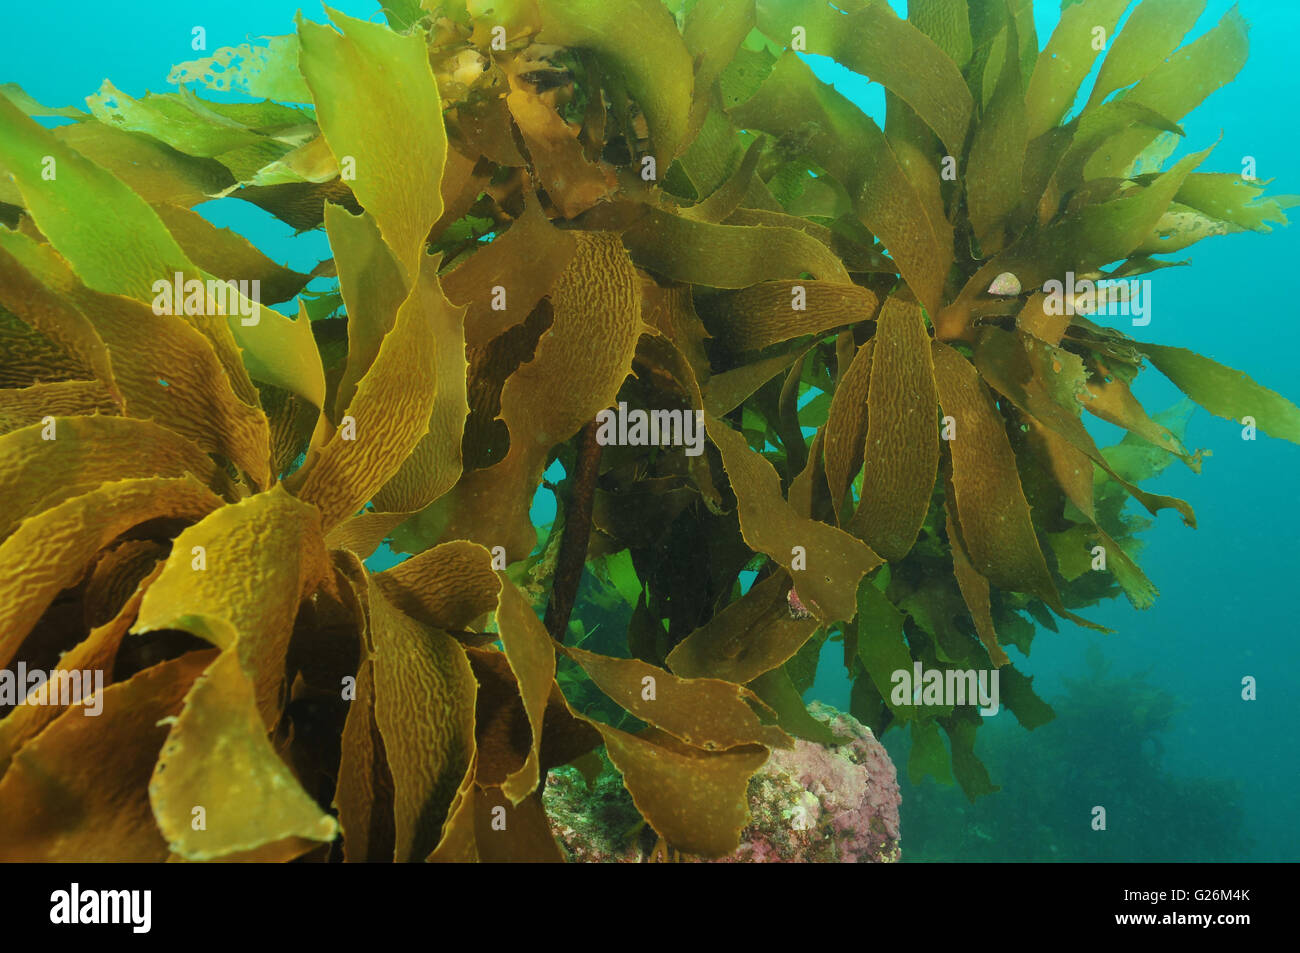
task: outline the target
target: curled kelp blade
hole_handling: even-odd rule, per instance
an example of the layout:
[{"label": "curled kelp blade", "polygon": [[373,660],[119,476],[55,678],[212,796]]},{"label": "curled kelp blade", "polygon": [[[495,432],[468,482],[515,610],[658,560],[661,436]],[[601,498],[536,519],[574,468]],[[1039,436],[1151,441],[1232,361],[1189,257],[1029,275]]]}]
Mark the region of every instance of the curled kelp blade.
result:
[{"label": "curled kelp blade", "polygon": [[[439,259],[424,257],[421,274],[407,292],[399,265],[369,215],[357,217],[330,205],[325,216],[340,267],[340,280],[349,309],[347,362],[336,394],[338,428],[325,446],[319,444],[328,430],[319,427],[302,473],[293,480],[308,494],[348,492],[353,502],[326,503],[332,526],[371,498],[376,512],[357,515],[330,537],[333,543],[369,552],[409,514],[426,506],[452,486],[461,473],[461,441],[468,412],[463,307],[456,307],[444,296],[436,272]],[[407,425],[414,422],[402,407],[410,404],[400,380],[418,381],[412,402],[427,410],[424,430]],[[315,470],[322,468],[359,486],[324,484]],[[419,434],[414,448],[408,446],[412,434]],[[362,413],[369,432],[361,435]]]},{"label": "curled kelp blade", "polygon": [[[183,437],[150,421],[104,415],[54,417],[0,436],[0,497],[6,501],[6,511],[0,518],[0,541],[7,537],[25,519],[102,484],[133,478],[164,477],[178,478],[190,474],[215,491],[222,487],[211,459]],[[123,446],[132,447],[129,454],[121,453]]]},{"label": "curled kelp blade", "polygon": [[712,752],[686,745],[668,734],[652,728],[638,735],[592,721],[604,739],[610,759],[623,775],[624,783],[642,816],[676,849],[708,857],[723,857],[737,850],[741,831],[749,819],[748,780],[768,759],[768,749],[761,745],[748,745]]},{"label": "curled kelp blade", "polygon": [[713,335],[729,348],[739,353],[761,350],[773,345],[809,334],[823,335],[832,330],[867,320],[876,312],[878,303],[874,293],[858,285],[795,278],[754,284],[732,295],[721,296],[716,303],[718,312],[712,327]]},{"label": "curled kelp blade", "polygon": [[178,629],[190,632],[224,650],[233,650],[254,688],[258,709],[268,730],[278,722],[284,698],[285,656],[300,602],[320,586],[329,572],[318,510],[277,487],[220,509],[179,534],[160,577],[147,590],[133,631],[140,633],[163,629]]},{"label": "curled kelp blade", "polygon": [[789,593],[792,587],[790,576],[782,571],[775,573],[755,583],[748,593],[724,608],[704,625],[692,632],[669,653],[666,661],[673,673],[684,678],[709,677],[744,684],[784,664],[807,643],[819,626],[818,620],[810,614],[801,617],[790,611]]},{"label": "curled kelp blade", "polygon": [[[0,124],[6,132],[0,160],[17,171],[32,219],[90,290],[106,294],[119,294],[143,301],[155,301],[155,283],[181,273],[188,279],[202,277],[152,208],[120,180],[77,153],[23,115],[6,100],[0,103]],[[310,343],[310,329],[259,305],[254,310],[258,322],[246,325],[237,313],[187,317],[210,341],[238,396],[248,403],[256,401],[248,373],[301,395],[318,407],[322,404],[324,384],[317,353]],[[40,179],[41,156],[51,155],[62,169],[52,188]],[[132,248],[131,256],[123,258],[122,248]]]},{"label": "curled kelp blade", "polygon": [[75,415],[113,414],[118,411],[109,392],[99,382],[72,380],[32,384],[26,387],[0,390],[0,433],[7,433],[30,426],[52,415],[62,416]]},{"label": "curled kelp blade", "polygon": [[316,451],[309,451],[309,458],[300,474],[295,474],[296,494],[319,507],[327,531],[358,511],[400,468],[427,431],[437,395],[435,317],[430,309],[444,303],[437,279],[437,257],[425,257],[408,297],[399,308],[391,331],[385,335],[377,356],[359,382],[342,426]]},{"label": "curled kelp blade", "polygon": [[[159,862],[168,858],[168,844],[151,811],[147,786],[160,752],[169,736],[168,723],[174,720],[194,682],[213,661],[215,651],[192,652],[147,669],[68,708],[14,753],[0,784],[0,857],[10,860],[40,861]],[[190,805],[185,806],[185,827],[190,827]],[[86,717],[91,704],[100,710],[96,716]]]},{"label": "curled kelp blade", "polygon": [[560,650],[580,665],[602,691],[622,707],[644,721],[667,732],[688,745],[712,751],[723,750],[747,744],[762,744],[784,747],[790,742],[782,731],[771,726],[763,726],[738,686],[721,680],[681,678],[639,660],[610,658],[573,647],[565,647]]},{"label": "curled kelp blade", "polygon": [[426,431],[408,457],[376,494],[373,501],[377,512],[409,513],[422,509],[443,495],[456,483],[462,472],[462,439],[469,412],[464,320],[465,310],[452,305],[439,288],[428,288],[422,294],[423,305],[432,318],[435,347],[434,372],[436,376],[436,392],[427,422]]},{"label": "curled kelp blade", "polygon": [[[438,862],[476,860],[556,861],[563,858],[554,848],[545,821],[538,784],[553,766],[575,762],[601,743],[598,731],[572,713],[554,680],[544,683],[554,665],[553,644],[539,621],[514,634],[516,651],[520,637],[534,642],[533,664],[527,664],[525,655],[516,652],[512,659],[492,648],[466,650],[479,688],[476,706],[476,754],[452,805],[438,845],[427,860]],[[520,599],[524,612],[531,616],[533,611]],[[545,704],[542,712],[536,711],[537,700]]]},{"label": "curled kelp blade", "polygon": [[384,337],[392,328],[398,310],[408,293],[406,280],[391,251],[384,241],[374,217],[366,212],[354,216],[341,206],[327,202],[324,212],[324,223],[337,268],[340,292],[347,311],[347,353],[345,369],[336,391],[335,410],[331,419],[336,425],[355,395],[358,384],[377,357]]},{"label": "curled kelp blade", "polygon": [[778,564],[791,569],[801,596],[824,623],[853,618],[854,611],[851,596],[863,574],[881,563],[881,558],[866,545],[839,529],[798,516],[781,494],[779,477],[769,462],[748,447],[742,435],[720,421],[706,416],[709,435],[722,453],[724,466],[737,496],[741,530],[750,546],[776,560]]},{"label": "curled kelp blade", "polygon": [[336,836],[337,824],[304,790],[272,746],[259,712],[254,688],[233,647],[222,651],[187,693],[181,713],[172,722],[148,788],[154,817],[171,851],[184,859],[202,861],[229,857],[275,845],[290,838],[329,842]]},{"label": "curled kelp blade", "polygon": [[469,307],[465,322],[466,341],[472,347],[483,347],[499,335],[524,321],[536,305],[551,289],[576,251],[577,241],[572,235],[550,225],[533,193],[525,193],[525,211],[504,231],[443,277],[444,291],[451,301]]},{"label": "curled kelp blade", "polygon": [[501,586],[497,620],[504,653],[517,682],[518,696],[527,716],[531,739],[526,760],[504,780],[500,791],[516,807],[546,779],[540,769],[541,746],[544,738],[545,715],[555,676],[556,664],[554,644],[544,626],[519,590],[504,575],[499,582]]},{"label": "curled kelp blade", "polygon": [[8,310],[0,310],[0,349],[8,358],[7,364],[0,369],[0,389],[24,388],[36,384],[77,380],[90,381],[96,376],[87,366],[34,327],[19,319]]},{"label": "curled kelp blade", "polygon": [[[137,589],[112,619],[91,630],[84,639],[61,657],[56,671],[74,677],[87,697],[94,691],[94,685],[86,685],[87,673],[99,672],[111,674],[120,644],[136,617],[142,592]],[[0,778],[4,775],[16,753],[67,710],[75,700],[61,696],[44,698],[45,704],[23,704],[29,686],[22,686],[18,705],[0,720]],[[57,674],[47,690],[53,695],[52,687],[61,676]]]},{"label": "curled kelp blade", "polygon": [[547,863],[563,863],[565,858],[552,830],[539,794],[535,794],[514,805],[498,787],[477,785],[471,778],[458,793],[454,814],[448,825],[448,835],[429,857],[428,862]]},{"label": "curled kelp blade", "polygon": [[455,795],[474,758],[474,709],[477,686],[463,648],[447,634],[418,622],[393,607],[375,587],[368,592],[371,643],[373,648],[375,720],[386,751],[394,785],[395,861],[423,860],[437,845]]},{"label": "curled kelp blade", "polygon": [[783,226],[743,226],[702,222],[648,208],[622,238],[637,265],[673,280],[714,288],[741,289],[763,281],[794,278],[806,272],[821,280],[848,284],[848,274],[841,260],[826,246],[800,229]]},{"label": "curled kelp blade", "polygon": [[54,251],[17,233],[0,232],[0,242],[9,254],[0,258],[0,269],[15,289],[50,308],[51,318],[72,328],[93,314],[95,332],[113,360],[110,381],[123,398],[126,415],[151,419],[193,440],[201,449],[220,454],[235,463],[259,486],[269,483],[268,452],[269,435],[265,415],[241,399],[209,339],[176,315],[158,314],[144,303],[119,295],[100,294],[84,286]]},{"label": "curled kelp blade", "polygon": [[9,664],[25,636],[60,591],[76,582],[94,559],[96,553],[124,531],[153,519],[198,520],[220,506],[222,501],[190,476],[175,478],[148,478],[113,481],[64,501],[24,521],[0,546],[0,629],[0,666]]},{"label": "curled kelp blade", "polygon": [[460,631],[467,628],[477,619],[497,607],[501,584],[492,567],[492,555],[484,546],[466,541],[453,541],[433,547],[373,576],[371,580],[394,606],[421,622],[451,631]]},{"label": "curled kelp blade", "polygon": [[[69,377],[95,379],[121,408],[122,396],[116,383],[107,346],[87,317],[62,299],[52,290],[31,279],[21,264],[5,246],[0,246],[0,302],[32,332],[27,337],[38,337],[52,346],[48,351],[30,358],[31,374],[23,383],[39,383],[37,375],[46,380],[55,379],[61,363],[65,363]],[[10,339],[6,341],[7,362],[11,369],[22,361],[12,348],[17,342]]]}]

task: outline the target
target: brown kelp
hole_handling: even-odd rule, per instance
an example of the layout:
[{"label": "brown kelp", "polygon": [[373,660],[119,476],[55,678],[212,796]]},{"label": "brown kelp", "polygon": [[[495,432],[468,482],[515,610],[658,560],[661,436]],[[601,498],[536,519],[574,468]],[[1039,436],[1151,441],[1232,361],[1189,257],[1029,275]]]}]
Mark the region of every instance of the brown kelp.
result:
[{"label": "brown kelp", "polygon": [[[1163,167],[1182,118],[1244,65],[1247,27],[1236,11],[1183,47],[1201,4],[1143,0],[1114,37],[1127,0],[1070,2],[1042,53],[1025,0],[912,0],[910,20],[871,0],[394,0],[382,25],[343,17],[175,67],[179,92],[133,98],[108,83],[80,109],[49,110],[9,85],[0,102],[0,307],[4,353],[0,422],[0,663],[57,675],[0,719],[0,857],[14,859],[559,860],[539,792],[549,769],[605,750],[646,821],[671,850],[717,857],[733,850],[746,819],[745,786],[773,746],[830,735],[801,702],[828,640],[842,647],[857,716],[880,731],[897,722],[912,732],[912,772],[956,779],[971,798],[993,787],[972,746],[981,719],[972,705],[915,705],[893,697],[894,671],[1000,669],[1003,702],[1028,729],[1052,717],[1002,646],[1028,653],[1035,628],[1120,593],[1145,608],[1156,590],[1133,559],[1143,522],[1124,513],[1128,499],[1194,520],[1190,506],[1138,486],[1175,459],[1198,469],[1175,418],[1147,414],[1129,388],[1147,360],[1209,411],[1300,442],[1300,410],[1243,375],[1177,347],[1146,343],[1107,323],[1088,292],[1053,302],[1051,283],[1128,279],[1174,263],[1153,257],[1214,235],[1283,221],[1280,202],[1240,176],[1198,171],[1209,149]],[[325,229],[332,257],[309,274],[291,271],[192,210],[214,196],[250,202],[299,230]],[[598,439],[596,415],[620,404],[701,421],[704,452]],[[815,75],[800,52],[825,55],[886,88],[884,129]],[[560,516],[541,540],[528,507],[554,461],[564,465]],[[602,653],[569,609],[615,604],[627,625]],[[52,687],[95,669],[107,673],[99,718]],[[1116,447],[1096,447],[1084,411],[1129,431]],[[363,564],[384,542],[411,557],[380,573]],[[252,103],[204,99],[201,87],[245,93]],[[335,276],[337,292],[303,292],[312,276]],[[1080,83],[1105,58],[1081,110]],[[265,307],[297,298],[297,318]]]}]

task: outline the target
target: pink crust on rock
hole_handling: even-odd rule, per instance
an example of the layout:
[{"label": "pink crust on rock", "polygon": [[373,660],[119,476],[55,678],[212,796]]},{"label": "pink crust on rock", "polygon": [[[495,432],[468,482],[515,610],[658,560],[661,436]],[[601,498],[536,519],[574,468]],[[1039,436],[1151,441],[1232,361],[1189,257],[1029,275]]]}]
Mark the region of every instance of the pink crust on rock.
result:
[{"label": "pink crust on rock", "polygon": [[818,721],[827,721],[832,733],[844,743],[829,747],[796,738],[794,749],[774,749],[766,765],[756,775],[749,789],[753,820],[743,833],[740,850],[723,862],[799,862],[803,861],[890,862],[900,859],[900,796],[895,766],[871,730],[849,715],[815,702],[808,709]]},{"label": "pink crust on rock", "polygon": [[[900,796],[895,769],[885,749],[868,729],[851,716],[819,703],[809,705],[810,715],[826,724],[841,743],[829,746],[796,739],[793,749],[773,749],[768,761],[752,778],[747,789],[751,818],[741,834],[739,849],[730,856],[711,860],[681,855],[682,861],[730,863],[779,862],[892,862],[900,859],[899,832]],[[591,791],[575,768],[563,767],[551,771],[544,796],[552,830],[571,860],[582,862],[639,862],[647,859],[657,837],[644,825],[616,773],[605,772]]]}]

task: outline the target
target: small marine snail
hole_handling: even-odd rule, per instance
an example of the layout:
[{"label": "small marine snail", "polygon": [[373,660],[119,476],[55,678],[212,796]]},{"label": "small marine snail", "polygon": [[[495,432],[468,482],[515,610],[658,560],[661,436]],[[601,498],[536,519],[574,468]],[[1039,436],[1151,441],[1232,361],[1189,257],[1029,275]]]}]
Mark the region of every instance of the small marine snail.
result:
[{"label": "small marine snail", "polygon": [[1021,284],[1017,276],[1009,272],[1003,272],[996,277],[988,288],[988,293],[999,297],[1015,297],[1021,294]]}]

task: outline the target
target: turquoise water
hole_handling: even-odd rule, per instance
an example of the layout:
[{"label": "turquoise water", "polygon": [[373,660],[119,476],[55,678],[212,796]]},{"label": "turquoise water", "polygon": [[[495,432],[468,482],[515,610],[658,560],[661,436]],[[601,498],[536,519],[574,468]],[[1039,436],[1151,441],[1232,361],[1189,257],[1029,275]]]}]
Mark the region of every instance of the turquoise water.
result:
[{"label": "turquoise water", "polygon": [[[969,811],[958,791],[904,784],[904,857],[918,858],[1013,859],[1066,856],[1157,859],[1174,844],[1183,859],[1293,860],[1300,856],[1300,834],[1292,816],[1300,752],[1293,727],[1291,700],[1300,697],[1300,631],[1294,610],[1300,539],[1296,494],[1300,448],[1265,436],[1243,442],[1239,427],[1197,409],[1186,434],[1188,446],[1212,450],[1201,475],[1173,466],[1145,488],[1187,499],[1196,508],[1200,529],[1189,530],[1168,510],[1158,517],[1139,561],[1162,592],[1155,608],[1139,613],[1121,598],[1084,613],[1116,632],[1103,638],[1062,621],[1060,633],[1040,633],[1031,659],[1012,658],[1061,717],[1029,735],[1004,711],[995,730],[983,730],[976,749],[1003,790]],[[209,50],[291,30],[296,4],[276,0],[120,5],[74,1],[5,11],[5,76],[48,105],[78,104],[106,78],[131,95],[171,89],[164,81],[171,64],[200,56],[190,48],[193,27],[204,26]],[[1300,403],[1300,382],[1293,370],[1300,343],[1293,275],[1300,252],[1300,231],[1281,227],[1270,234],[1238,234],[1205,241],[1174,257],[1191,259],[1194,266],[1153,273],[1154,319],[1134,337],[1200,351]],[[1300,192],[1300,132],[1293,121],[1300,95],[1291,42],[1300,26],[1300,5],[1277,0],[1243,0],[1239,8],[1252,25],[1250,61],[1236,81],[1213,95],[1183,123],[1188,135],[1175,157],[1219,142],[1201,171],[1240,172],[1243,156],[1254,156],[1260,177],[1276,192]],[[323,232],[300,235],[247,203],[229,200],[199,207],[214,223],[241,231],[273,258],[302,271],[328,255]],[[839,69],[815,63],[821,74],[876,117],[884,116],[881,90]],[[847,709],[848,685],[832,647],[809,695]],[[1159,731],[1141,726],[1127,706],[1088,704],[1101,698],[1128,699],[1145,710],[1171,699],[1179,706]],[[1136,396],[1152,410],[1175,404],[1181,395],[1153,370],[1139,378]],[[1049,34],[1060,9],[1054,1],[1034,4],[1041,44]],[[1112,804],[1107,832],[1088,830],[1090,804]],[[378,16],[374,2],[343,0],[333,5],[352,16]],[[1192,36],[1211,27],[1231,4],[1212,0]],[[551,522],[555,504],[543,491],[532,514],[538,526]],[[899,765],[906,765],[906,738],[889,731],[884,739]],[[1118,430],[1090,420],[1099,445],[1118,440]],[[1241,679],[1249,675],[1258,681],[1258,701],[1241,700]],[[1124,837],[1140,825],[1158,825],[1164,837]],[[325,20],[320,7],[306,7],[308,17]],[[1097,657],[1109,664],[1107,675],[1096,675]]]}]

